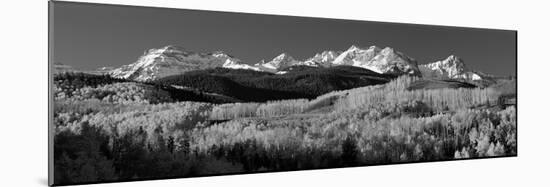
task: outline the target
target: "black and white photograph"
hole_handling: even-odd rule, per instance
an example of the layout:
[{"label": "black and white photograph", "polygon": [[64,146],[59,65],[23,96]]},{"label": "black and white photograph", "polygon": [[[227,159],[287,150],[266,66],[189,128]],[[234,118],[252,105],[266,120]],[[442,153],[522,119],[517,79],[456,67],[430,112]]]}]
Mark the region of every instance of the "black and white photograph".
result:
[{"label": "black and white photograph", "polygon": [[470,28],[367,21],[179,9],[49,1],[49,86],[50,185],[66,185],[274,172],[489,158],[517,157],[517,30]]}]

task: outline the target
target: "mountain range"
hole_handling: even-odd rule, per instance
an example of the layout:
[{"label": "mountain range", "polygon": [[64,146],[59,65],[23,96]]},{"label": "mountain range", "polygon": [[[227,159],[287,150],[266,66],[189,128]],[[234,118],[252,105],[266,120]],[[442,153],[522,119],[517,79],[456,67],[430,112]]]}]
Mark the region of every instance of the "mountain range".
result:
[{"label": "mountain range", "polygon": [[491,79],[492,76],[484,73],[475,71],[468,69],[464,62],[460,57],[452,55],[442,60],[430,63],[419,65],[415,59],[401,52],[389,47],[382,48],[375,46],[364,48],[353,45],[345,51],[334,51],[328,50],[315,54],[313,57],[302,60],[296,59],[287,53],[283,53],[268,61],[264,60],[254,64],[244,63],[239,59],[220,51],[208,53],[198,53],[189,51],[179,46],[170,45],[160,48],[147,50],[140,56],[136,62],[117,68],[102,68],[95,72],[104,72],[116,78],[121,78],[139,81],[153,81],[161,78],[180,74],[191,71],[200,70],[219,67],[231,69],[242,69],[279,74],[286,74],[289,67],[304,66],[323,68],[338,66],[352,66],[367,69],[380,74],[395,75],[401,75],[406,74],[434,78],[439,78],[472,81]]}]

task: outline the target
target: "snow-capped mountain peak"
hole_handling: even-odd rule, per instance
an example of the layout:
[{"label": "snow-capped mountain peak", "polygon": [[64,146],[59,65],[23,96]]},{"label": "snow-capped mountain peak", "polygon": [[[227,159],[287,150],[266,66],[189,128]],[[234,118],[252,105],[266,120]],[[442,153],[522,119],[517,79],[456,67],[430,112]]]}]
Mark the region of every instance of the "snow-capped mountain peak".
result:
[{"label": "snow-capped mountain peak", "polygon": [[357,46],[356,45],[352,45],[349,49],[343,52],[337,57],[334,59],[333,64],[338,65],[350,65],[357,66],[353,64],[359,59],[355,58],[360,58],[364,61],[368,61],[378,53],[379,53],[380,49],[379,47],[373,46],[370,47],[365,49]]},{"label": "snow-capped mountain peak", "polygon": [[465,67],[465,65],[462,59],[459,57],[455,55],[451,55],[445,59],[441,61],[437,61],[440,63],[432,63],[432,66],[440,66],[453,67],[457,67],[461,69],[464,69]]},{"label": "snow-capped mountain peak", "polygon": [[322,53],[318,53],[313,57],[310,58],[306,60],[301,64],[299,65],[304,65],[318,67],[328,67],[332,66],[332,63],[337,56],[340,55],[341,52],[329,51],[323,51]]},{"label": "snow-capped mountain peak", "polygon": [[279,66],[290,65],[298,61],[294,59],[294,58],[286,53],[283,53],[273,59],[271,62],[275,64],[278,64]]},{"label": "snow-capped mountain peak", "polygon": [[379,73],[402,74],[419,74],[416,60],[407,56],[402,53],[397,51],[392,48],[388,47],[382,49],[376,46],[371,46],[368,48],[362,48],[355,45],[352,45],[349,49],[343,52],[334,60],[332,64],[337,65],[348,65],[365,68]]},{"label": "snow-capped mountain peak", "polygon": [[472,71],[468,69],[463,60],[459,57],[455,55],[451,55],[443,60],[437,61],[432,63],[421,65],[420,68],[424,77],[448,78],[454,79],[477,80],[486,79],[490,77],[482,73]]},{"label": "snow-capped mountain peak", "polygon": [[139,57],[137,61],[131,64],[120,67],[110,71],[111,76],[115,77],[135,80],[140,81],[146,81],[153,80],[167,76],[180,74],[189,71],[209,68],[220,67],[229,59],[235,59],[222,52],[216,52],[207,54],[205,53],[199,53],[188,51],[181,47],[173,45],[169,45],[156,49],[150,49],[145,51],[143,55]]},{"label": "snow-capped mountain peak", "polygon": [[465,73],[466,69],[465,65],[461,58],[458,57],[458,56],[452,55],[443,60],[423,65],[421,65],[427,69],[434,71],[449,78],[453,78],[460,74]]},{"label": "snow-capped mountain peak", "polygon": [[256,66],[264,70],[264,71],[275,72],[282,69],[295,65],[297,65],[301,64],[301,62],[297,60],[296,60],[291,56],[286,53],[282,53],[268,62],[266,62],[263,60],[255,65]]}]

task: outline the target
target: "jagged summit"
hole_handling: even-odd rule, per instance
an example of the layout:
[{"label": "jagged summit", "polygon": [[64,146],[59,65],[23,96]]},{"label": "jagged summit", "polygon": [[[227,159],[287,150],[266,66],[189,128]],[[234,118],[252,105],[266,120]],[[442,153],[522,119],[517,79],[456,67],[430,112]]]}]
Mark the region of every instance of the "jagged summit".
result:
[{"label": "jagged summit", "polygon": [[255,66],[260,68],[265,71],[274,72],[276,72],[282,69],[284,69],[291,66],[300,64],[301,62],[297,60],[296,61],[293,57],[286,53],[281,53],[281,54],[277,56],[270,61],[266,62],[263,60],[259,63],[255,64]]},{"label": "jagged summit", "polygon": [[422,73],[423,77],[434,78],[447,78],[454,79],[475,80],[479,80],[487,78],[483,74],[469,70],[463,60],[459,57],[455,55],[451,55],[443,60],[442,60],[431,63],[425,64],[420,66]]},{"label": "jagged summit", "polygon": [[372,46],[368,48],[362,48],[355,45],[353,45],[345,51],[341,53],[338,57],[336,57],[332,63],[332,64],[337,65],[353,65],[355,66],[359,64],[354,63],[359,60],[369,60],[373,58],[380,50],[381,49],[375,46]]},{"label": "jagged summit", "polygon": [[465,65],[463,60],[459,57],[455,55],[450,55],[450,56],[443,60],[439,61],[429,64],[429,66],[433,66],[433,67],[437,66],[448,67],[454,67],[458,69],[465,69]]},{"label": "jagged summit", "polygon": [[332,66],[332,62],[333,62],[335,58],[341,54],[341,52],[331,51],[323,51],[323,52],[315,54],[316,55],[306,60],[300,65],[304,65],[318,67],[328,67]]},{"label": "jagged summit", "polygon": [[400,52],[388,47],[382,49],[382,48],[375,46],[371,46],[367,48],[359,47],[353,44],[349,49],[343,52],[337,57],[335,59],[331,64],[338,65],[348,65],[365,68],[379,73],[386,74],[408,74],[419,75],[419,71],[417,66],[417,62],[412,58],[407,56]]}]

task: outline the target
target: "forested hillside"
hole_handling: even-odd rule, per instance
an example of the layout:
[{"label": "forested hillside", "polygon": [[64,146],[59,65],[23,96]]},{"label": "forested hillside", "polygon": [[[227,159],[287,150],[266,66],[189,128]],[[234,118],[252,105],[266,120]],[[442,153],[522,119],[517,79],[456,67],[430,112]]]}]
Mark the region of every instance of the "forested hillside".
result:
[{"label": "forested hillside", "polygon": [[[337,68],[303,68],[298,71],[289,70],[283,75],[243,70],[214,69],[191,72],[185,75],[169,77],[158,82],[143,83],[105,77],[76,74],[67,74],[55,78],[54,120],[55,132],[54,160],[56,184],[68,184],[101,181],[166,178],[263,171],[276,171],[441,160],[517,155],[516,130],[516,106],[500,105],[499,100],[504,95],[515,94],[515,82],[503,81],[496,85],[484,88],[434,86],[410,89],[426,81],[419,77],[405,76],[394,78],[351,67],[342,66]],[[210,102],[208,97],[214,93],[232,96],[247,102]],[[280,94],[293,99],[278,99],[268,93]],[[201,92],[192,92],[190,88],[197,89]]]},{"label": "forested hillside", "polygon": [[151,82],[139,82],[123,79],[119,79],[104,75],[97,75],[82,73],[62,73],[54,75],[54,93],[53,95],[55,99],[81,100],[88,99],[94,99],[120,103],[131,102],[143,102],[152,104],[157,103],[183,101],[194,101],[216,103],[221,103],[236,102],[240,100],[229,97],[222,96],[201,92],[194,89],[181,89],[170,86],[158,84]]},{"label": "forested hillside", "polygon": [[300,70],[290,70],[284,74],[275,74],[250,70],[239,70],[220,68],[194,71],[175,76],[171,76],[157,80],[155,83],[165,85],[175,85],[195,88],[205,92],[216,93],[236,98],[245,101],[262,102],[272,100],[306,98],[313,98],[326,93],[337,90],[342,90],[365,86],[387,83],[394,77],[389,75],[383,75],[361,68],[346,66],[336,66],[338,67],[321,68],[292,67]]}]

